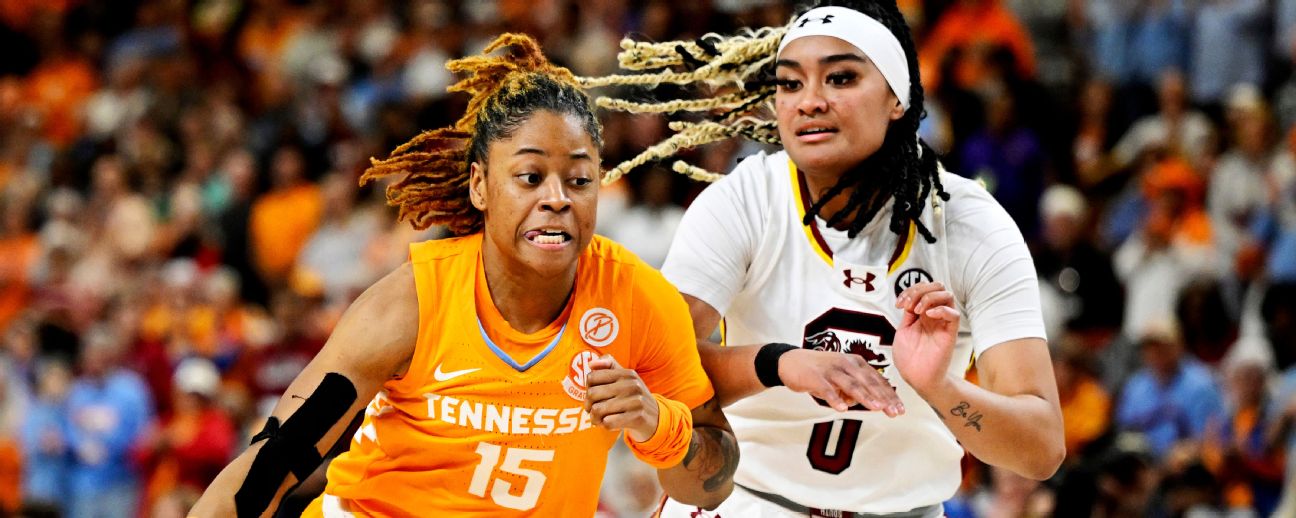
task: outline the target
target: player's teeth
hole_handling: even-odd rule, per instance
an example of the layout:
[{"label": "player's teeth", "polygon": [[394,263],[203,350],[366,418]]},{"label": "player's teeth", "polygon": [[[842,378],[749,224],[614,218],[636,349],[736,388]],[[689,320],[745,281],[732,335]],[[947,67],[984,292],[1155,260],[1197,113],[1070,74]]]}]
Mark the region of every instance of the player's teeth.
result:
[{"label": "player's teeth", "polygon": [[561,244],[563,241],[563,237],[560,235],[546,235],[542,234],[534,238],[534,241],[539,244]]}]

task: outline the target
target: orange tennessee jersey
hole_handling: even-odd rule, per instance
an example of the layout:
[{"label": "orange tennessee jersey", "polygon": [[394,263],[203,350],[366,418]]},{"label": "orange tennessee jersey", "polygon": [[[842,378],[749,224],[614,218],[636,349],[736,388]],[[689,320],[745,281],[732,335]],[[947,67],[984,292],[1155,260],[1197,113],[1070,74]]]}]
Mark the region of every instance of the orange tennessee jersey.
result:
[{"label": "orange tennessee jersey", "polygon": [[482,236],[478,235],[412,244],[410,258],[415,274],[420,315],[419,334],[411,366],[403,378],[389,381],[371,402],[348,450],[331,462],[325,493],[311,504],[304,516],[419,516],[470,513],[489,515],[593,516],[607,454],[618,434],[595,426],[583,408],[589,361],[611,353],[621,366],[635,370],[651,391],[696,407],[713,397],[713,389],[701,366],[687,306],[676,290],[655,270],[612,241],[597,236],[579,258],[574,292],[562,316],[549,328],[529,335],[510,329],[485,293],[485,283],[480,260]]}]

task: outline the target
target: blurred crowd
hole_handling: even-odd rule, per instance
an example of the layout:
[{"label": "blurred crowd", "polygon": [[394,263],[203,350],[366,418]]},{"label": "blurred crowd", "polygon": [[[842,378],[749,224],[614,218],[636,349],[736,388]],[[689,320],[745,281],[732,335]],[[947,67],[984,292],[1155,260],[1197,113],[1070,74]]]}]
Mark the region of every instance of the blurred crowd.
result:
[{"label": "blurred crowd", "polygon": [[[4,0],[0,7],[0,279],[0,513],[30,516],[180,516],[227,461],[241,450],[283,390],[323,344],[341,312],[369,284],[404,261],[408,242],[444,236],[440,229],[414,232],[383,205],[382,186],[359,188],[356,180],[371,156],[382,156],[421,130],[444,126],[462,114],[464,98],[447,94],[447,60],[478,51],[501,31],[535,34],[553,60],[584,76],[612,72],[621,35],[658,41],[786,22],[795,6],[771,0],[324,0]],[[953,172],[981,180],[1016,220],[1033,248],[1064,414],[1068,460],[1056,478],[1039,484],[967,459],[964,487],[946,507],[950,517],[1080,516],[1296,516],[1296,457],[1285,454],[1296,440],[1296,0],[900,0],[919,45],[928,102],[922,132]],[[660,266],[686,203],[704,187],[658,167],[639,170],[602,191],[598,229]],[[616,449],[602,493],[608,517],[642,515],[657,502],[654,474]],[[605,114],[605,164],[615,164],[668,135],[661,116]],[[723,172],[756,146],[728,141],[693,152],[693,162]]]}]

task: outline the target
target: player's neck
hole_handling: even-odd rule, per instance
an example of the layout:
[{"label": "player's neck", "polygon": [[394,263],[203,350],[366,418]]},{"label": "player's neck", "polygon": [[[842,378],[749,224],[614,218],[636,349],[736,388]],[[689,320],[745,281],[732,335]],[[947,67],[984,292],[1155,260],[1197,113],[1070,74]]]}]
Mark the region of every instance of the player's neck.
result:
[{"label": "player's neck", "polygon": [[[811,194],[811,205],[817,203],[827,191],[834,187],[844,173],[819,173],[803,170],[808,190]],[[847,187],[820,209],[818,213],[820,218],[826,221],[831,219],[839,212],[845,209],[848,201],[854,191],[854,187]],[[854,219],[854,214],[848,214],[834,226],[838,230],[847,230]]]},{"label": "player's neck", "polygon": [[[810,197],[809,201],[811,205],[817,204],[827,192],[837,185],[845,175],[850,174],[850,169],[837,171],[831,170],[817,170],[810,168],[798,167],[798,171],[803,175]],[[826,221],[830,221],[840,212],[847,210],[847,206],[850,199],[854,194],[855,186],[851,185],[844,189],[825,204],[818,212],[819,217]],[[876,188],[869,188],[873,192],[865,193],[870,199],[850,210],[834,225],[835,229],[844,231],[849,229],[858,216],[858,212],[865,207],[871,206],[881,197],[891,196],[885,190]]]},{"label": "player's neck", "polygon": [[542,275],[517,261],[511,261],[497,253],[483,250],[483,267],[491,301],[504,319],[514,330],[524,333],[532,333],[543,329],[561,315],[573,290],[576,271],[575,263],[561,275]]}]

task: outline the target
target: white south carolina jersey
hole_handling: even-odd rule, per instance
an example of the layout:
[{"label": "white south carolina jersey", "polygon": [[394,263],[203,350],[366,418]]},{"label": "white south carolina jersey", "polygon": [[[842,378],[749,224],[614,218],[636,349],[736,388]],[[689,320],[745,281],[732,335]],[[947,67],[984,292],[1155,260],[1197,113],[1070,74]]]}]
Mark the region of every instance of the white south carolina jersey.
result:
[{"label": "white south carolina jersey", "polygon": [[683,217],[662,272],[683,293],[706,301],[723,316],[722,331],[725,344],[746,345],[780,342],[811,348],[860,355],[895,387],[907,411],[897,419],[857,406],[842,414],[808,395],[776,386],[725,408],[742,450],[735,482],[754,490],[776,494],[808,507],[871,513],[901,512],[941,503],[954,494],[960,482],[961,446],[935,413],[901,377],[892,362],[892,341],[903,314],[893,306],[900,291],[920,281],[941,280],[953,294],[963,317],[949,372],[961,377],[974,357],[1000,342],[1044,335],[1036,276],[1029,252],[1013,220],[979,184],[946,172],[940,178],[951,199],[937,211],[929,198],[920,219],[937,239],[929,244],[911,225],[904,237],[890,231],[890,204],[854,239],[818,220],[812,225],[801,224],[811,201],[806,183],[785,152],[748,157],[728,176],[703,191]]}]

